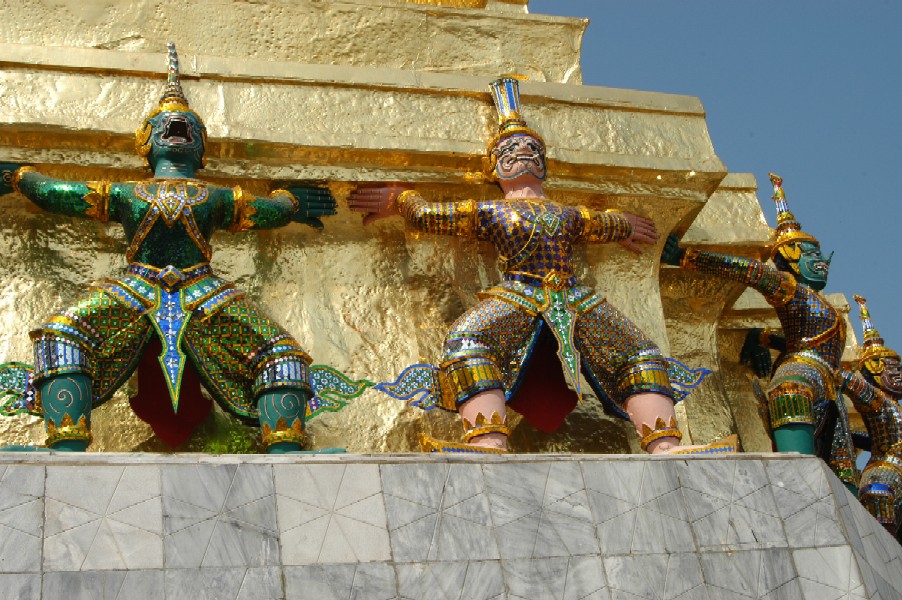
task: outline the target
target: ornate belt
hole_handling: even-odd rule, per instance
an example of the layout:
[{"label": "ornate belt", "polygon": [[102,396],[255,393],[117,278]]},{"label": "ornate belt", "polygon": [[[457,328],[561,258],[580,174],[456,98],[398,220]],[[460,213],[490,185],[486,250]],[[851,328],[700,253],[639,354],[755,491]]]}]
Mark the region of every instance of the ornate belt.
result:
[{"label": "ornate belt", "polygon": [[161,268],[137,263],[128,264],[127,272],[142,278],[150,282],[157,283],[167,291],[171,292],[194,282],[213,273],[211,266],[207,263],[203,263],[184,269],[179,269],[171,265]]}]

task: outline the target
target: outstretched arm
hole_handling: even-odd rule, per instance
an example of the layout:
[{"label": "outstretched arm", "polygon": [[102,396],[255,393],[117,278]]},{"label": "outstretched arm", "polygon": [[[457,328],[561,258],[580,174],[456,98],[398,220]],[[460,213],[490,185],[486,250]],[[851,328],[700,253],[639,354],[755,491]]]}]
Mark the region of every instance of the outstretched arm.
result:
[{"label": "outstretched arm", "polygon": [[776,350],[783,353],[786,349],[786,340],[784,335],[767,329],[754,328],[749,330],[740,353],[740,362],[751,367],[757,376],[761,378],[769,377],[772,369],[772,361],[770,350]]},{"label": "outstretched arm", "polygon": [[763,295],[768,303],[776,307],[784,305],[794,297],[797,287],[796,279],[788,273],[784,273],[758,260],[742,257],[711,252],[680,248],[676,236],[670,235],[665,245],[661,260],[666,264],[677,265],[684,269],[696,271],[739,282],[751,287]]},{"label": "outstretched arm", "polygon": [[843,391],[852,401],[857,411],[863,414],[879,412],[886,402],[892,401],[884,392],[866,381],[861,375],[842,369],[839,375],[839,382]]},{"label": "outstretched arm", "polygon": [[350,208],[355,211],[366,213],[364,224],[399,213],[403,216],[408,225],[422,232],[467,237],[476,237],[478,204],[471,200],[459,202],[427,202],[416,191],[397,184],[384,186],[362,186],[352,193],[349,200]]},{"label": "outstretched arm", "polygon": [[639,254],[642,252],[641,244],[654,244],[658,239],[658,234],[653,222],[649,219],[630,213],[611,209],[604,211],[596,211],[583,207],[579,208],[582,219],[582,232],[578,240],[585,243],[603,243],[616,242],[632,252]]},{"label": "outstretched arm", "polygon": [[59,180],[42,175],[31,167],[7,164],[0,164],[0,172],[4,173],[3,182],[7,182],[6,172],[11,174],[6,185],[0,189],[3,193],[14,190],[22,194],[42,209],[53,213],[76,217],[91,218],[104,222],[110,220],[111,210],[111,183],[99,181],[89,182],[74,182]]},{"label": "outstretched arm", "polygon": [[319,217],[336,214],[336,206],[334,198],[327,187],[320,185],[307,186],[293,185],[286,188],[275,189],[268,197],[253,196],[238,186],[229,190],[232,211],[227,216],[226,228],[233,232],[257,229],[271,229],[281,227],[292,221],[299,222],[320,229],[324,227]]}]

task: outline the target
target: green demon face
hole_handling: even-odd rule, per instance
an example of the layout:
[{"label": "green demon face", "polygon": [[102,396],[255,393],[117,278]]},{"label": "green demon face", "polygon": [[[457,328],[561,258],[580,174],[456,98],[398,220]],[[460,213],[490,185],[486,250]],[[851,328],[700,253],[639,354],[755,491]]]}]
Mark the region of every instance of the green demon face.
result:
[{"label": "green demon face", "polygon": [[800,282],[815,290],[820,291],[826,286],[829,268],[833,253],[829,257],[825,258],[822,253],[819,244],[807,241],[798,243],[801,253],[797,263]]},{"label": "green demon face", "polygon": [[149,119],[152,129],[150,141],[151,145],[149,159],[152,165],[162,159],[184,162],[186,158],[192,160],[196,168],[200,168],[203,162],[204,146],[206,135],[205,127],[199,118],[192,112],[162,112]]}]

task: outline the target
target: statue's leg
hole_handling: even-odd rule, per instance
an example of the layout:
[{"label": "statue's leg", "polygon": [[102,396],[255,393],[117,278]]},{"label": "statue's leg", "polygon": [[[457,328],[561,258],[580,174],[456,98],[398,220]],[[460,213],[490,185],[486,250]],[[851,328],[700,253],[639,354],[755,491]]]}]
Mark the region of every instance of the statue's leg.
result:
[{"label": "statue's leg", "polygon": [[767,393],[771,425],[777,452],[797,452],[803,454],[815,455],[815,442],[814,438],[815,428],[814,401],[816,396],[824,397],[823,389],[819,395],[812,385],[821,380],[821,374],[815,367],[789,358],[780,365],[774,375]]},{"label": "statue's leg", "polygon": [[481,302],[457,319],[446,338],[443,347],[442,373],[444,393],[442,401],[445,408],[458,411],[462,418],[465,445],[490,451],[506,451],[510,431],[506,423],[506,401],[503,376],[499,365],[516,364],[515,358],[533,336],[535,318],[512,304],[490,298]]},{"label": "statue's leg", "polygon": [[304,415],[310,392],[300,389],[285,388],[262,394],[257,400],[263,447],[269,454],[280,454],[297,452],[303,449],[304,443]]},{"label": "statue's leg", "polygon": [[43,380],[38,387],[43,409],[47,437],[46,446],[54,450],[63,451],[84,452],[91,442],[90,423],[90,416],[92,404],[91,379],[85,374],[71,373],[62,375],[53,376]]},{"label": "statue's leg", "polygon": [[859,494],[859,501],[877,521],[895,537],[897,533],[896,512],[895,502],[897,497],[893,488],[892,482],[898,480],[898,476],[885,467],[879,466],[865,467],[861,477],[861,486]]},{"label": "statue's leg", "polygon": [[78,344],[50,329],[33,331],[35,364],[35,383],[44,416],[47,435],[46,444],[49,449],[64,451],[85,451],[91,441],[90,418],[93,401],[91,371],[87,352]]},{"label": "statue's leg", "polygon": [[576,343],[581,353],[586,374],[599,396],[627,416],[635,428],[642,448],[649,453],[661,453],[677,448],[682,437],[678,427],[674,408],[675,404],[664,357],[655,344],[622,313],[606,301],[602,301],[589,311],[579,316],[576,326]]}]

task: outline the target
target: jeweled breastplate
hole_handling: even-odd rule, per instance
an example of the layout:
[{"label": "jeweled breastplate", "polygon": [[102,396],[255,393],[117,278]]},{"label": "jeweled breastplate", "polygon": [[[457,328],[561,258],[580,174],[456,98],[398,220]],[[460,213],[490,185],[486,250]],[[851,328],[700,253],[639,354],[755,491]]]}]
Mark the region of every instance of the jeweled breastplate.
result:
[{"label": "jeweled breastplate", "polygon": [[188,267],[202,260],[209,261],[212,256],[212,249],[207,239],[212,232],[212,212],[209,205],[210,192],[203,182],[180,180],[156,180],[136,184],[134,189],[135,199],[141,206],[135,207],[143,213],[132,236],[126,255],[130,262],[140,259],[139,254],[154,256],[170,256],[172,260],[162,260],[181,268]]},{"label": "jeweled breastplate", "polygon": [[549,202],[521,201],[498,205],[494,216],[501,233],[493,240],[499,252],[499,267],[506,277],[520,275],[541,280],[554,271],[564,280],[573,278],[572,259],[572,236],[569,228],[571,217],[569,211],[562,206]]}]

